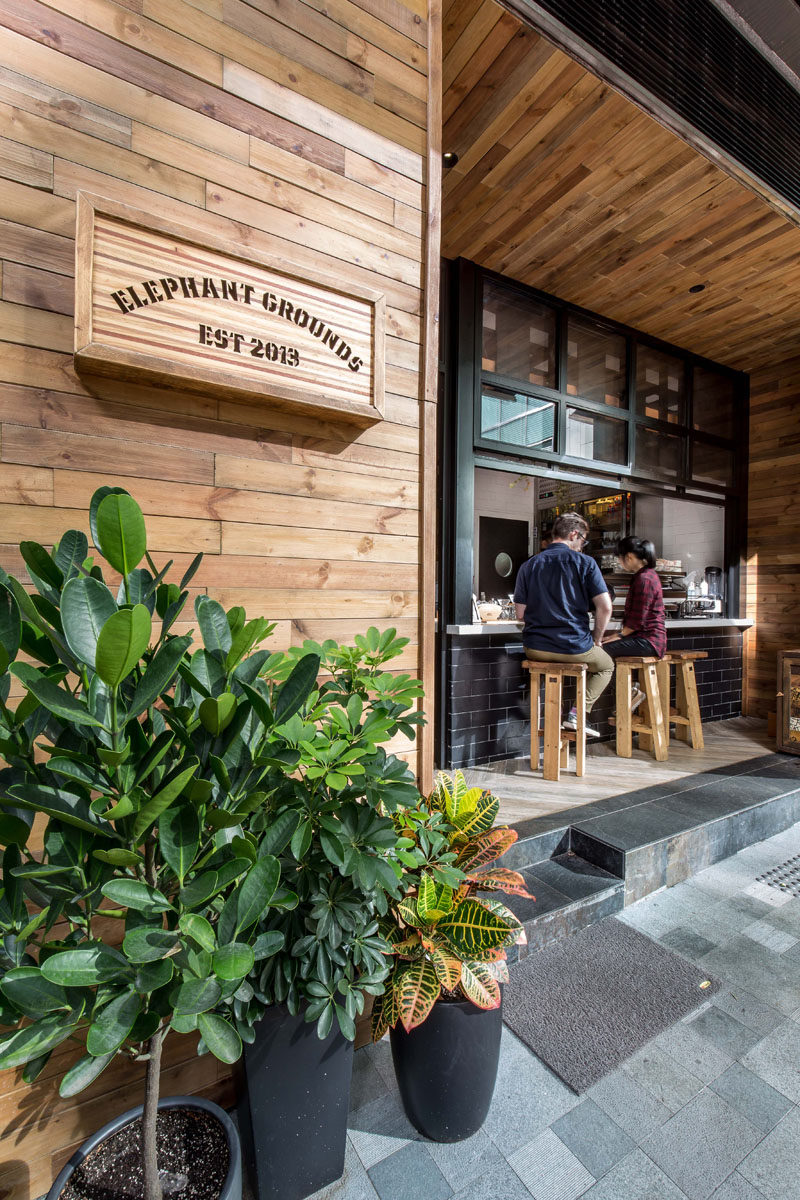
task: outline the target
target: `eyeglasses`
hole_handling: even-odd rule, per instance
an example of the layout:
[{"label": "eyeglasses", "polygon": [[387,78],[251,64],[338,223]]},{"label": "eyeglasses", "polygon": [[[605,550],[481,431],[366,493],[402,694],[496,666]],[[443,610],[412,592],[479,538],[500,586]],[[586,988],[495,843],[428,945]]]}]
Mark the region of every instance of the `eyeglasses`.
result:
[{"label": "eyeglasses", "polygon": [[577,536],[580,540],[582,545],[584,545],[589,539],[588,540],[588,535],[582,535],[578,533]]}]

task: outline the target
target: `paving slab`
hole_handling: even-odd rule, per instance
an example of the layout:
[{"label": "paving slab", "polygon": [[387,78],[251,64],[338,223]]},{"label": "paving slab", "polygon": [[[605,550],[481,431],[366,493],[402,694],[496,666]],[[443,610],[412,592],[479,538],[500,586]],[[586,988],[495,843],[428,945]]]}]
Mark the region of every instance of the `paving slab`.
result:
[{"label": "paving slab", "polygon": [[800,1109],[794,1108],[758,1146],[738,1166],[739,1173],[761,1192],[769,1200],[797,1200],[800,1175]]},{"label": "paving slab", "polygon": [[706,1200],[762,1138],[762,1132],[719,1096],[706,1089],[642,1143],[642,1149],[668,1176],[676,1182],[691,1200]]}]

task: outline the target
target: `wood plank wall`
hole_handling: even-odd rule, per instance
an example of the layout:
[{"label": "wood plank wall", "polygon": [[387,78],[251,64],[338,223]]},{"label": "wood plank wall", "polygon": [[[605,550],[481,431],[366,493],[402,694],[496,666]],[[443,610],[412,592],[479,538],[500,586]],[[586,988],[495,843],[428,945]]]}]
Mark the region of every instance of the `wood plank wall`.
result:
[{"label": "wood plank wall", "polygon": [[747,565],[744,584],[745,614],[756,622],[745,639],[745,713],[763,718],[776,711],[777,652],[800,646],[800,560],[797,553],[800,542],[800,356],[768,368],[761,368],[751,375],[751,395]]},{"label": "wood plank wall", "polygon": [[[423,285],[436,297],[435,251],[423,280],[430,203],[425,186],[429,93],[427,0],[5,0],[0,18],[0,564],[19,572],[17,541],[33,537],[49,545],[69,525],[86,528],[86,506],[96,486],[112,482],[129,488],[147,514],[151,548],[159,562],[173,556],[179,571],[198,549],[207,553],[196,587],[276,621],[275,648],[299,643],[304,637],[350,639],[370,624],[395,627],[411,641],[398,666],[414,673],[420,669],[421,451],[433,470],[431,395],[421,404],[425,309]],[[229,239],[232,248],[250,247],[384,291],[387,299],[386,420],[365,430],[269,409],[269,405],[106,381],[85,388],[72,368],[75,196],[82,189]],[[74,1146],[102,1122],[135,1102],[140,1070],[122,1064],[74,1102],[58,1101],[56,1058],[33,1089],[12,1072],[0,1074],[0,1200],[28,1200],[43,1193]],[[231,1074],[182,1039],[166,1047],[165,1093],[202,1091],[226,1102],[233,1098]]]}]

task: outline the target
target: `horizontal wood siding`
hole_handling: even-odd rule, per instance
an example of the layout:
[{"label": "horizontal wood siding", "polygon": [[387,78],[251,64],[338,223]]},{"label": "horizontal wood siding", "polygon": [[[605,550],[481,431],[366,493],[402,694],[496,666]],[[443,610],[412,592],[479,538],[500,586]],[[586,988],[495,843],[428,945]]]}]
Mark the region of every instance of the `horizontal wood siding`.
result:
[{"label": "horizontal wood siding", "polygon": [[797,548],[800,543],[800,356],[782,364],[760,370],[751,375],[751,400],[747,570],[744,584],[745,614],[756,621],[746,640],[746,713],[765,718],[776,709],[777,652],[800,646],[800,561]]},{"label": "horizontal wood siding", "polygon": [[[420,612],[423,406],[422,381],[425,271],[428,19],[424,0],[207,0],[48,0],[5,0],[0,24],[0,566],[21,572],[17,541],[33,537],[49,545],[70,525],[85,528],[88,499],[100,484],[123,484],[146,512],[151,547],[159,564],[174,557],[178,573],[198,549],[207,555],[192,587],[276,620],[275,648],[299,644],[305,637],[350,640],[369,625],[394,626],[411,642],[396,667],[415,673],[421,669]],[[75,198],[83,190],[152,213],[229,243],[232,250],[279,257],[295,270],[330,275],[346,287],[376,289],[386,295],[386,419],[364,429],[255,402],[109,380],[82,383],[73,366]],[[35,1086],[24,1085],[18,1072],[0,1073],[0,1198],[30,1200],[43,1194],[74,1147],[102,1123],[139,1099],[142,1068],[121,1062],[80,1098],[59,1101],[56,1075],[71,1051],[58,1051]],[[165,1048],[164,1094],[201,1092],[227,1103],[234,1098],[233,1074],[208,1056],[198,1059],[191,1038],[173,1039]],[[416,765],[417,751],[400,739],[394,747]]]}]

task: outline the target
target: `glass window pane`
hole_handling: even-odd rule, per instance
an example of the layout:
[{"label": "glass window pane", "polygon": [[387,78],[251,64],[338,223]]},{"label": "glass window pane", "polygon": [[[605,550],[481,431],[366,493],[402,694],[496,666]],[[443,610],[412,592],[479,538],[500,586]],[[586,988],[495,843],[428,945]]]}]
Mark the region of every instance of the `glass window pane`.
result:
[{"label": "glass window pane", "polygon": [[719,446],[709,444],[695,439],[692,448],[692,478],[700,482],[714,483],[724,486],[733,486],[733,455],[731,451]]},{"label": "glass window pane", "polygon": [[641,343],[637,350],[637,367],[636,408],[639,415],[652,419],[678,424],[684,421],[686,381],[684,363],[679,359]]},{"label": "glass window pane", "polygon": [[610,332],[588,320],[571,314],[568,319],[567,392],[571,395],[619,408],[626,407],[626,340],[624,336]]},{"label": "glass window pane", "polygon": [[702,367],[695,367],[693,373],[693,425],[695,429],[725,437],[733,437],[734,384],[730,377],[714,372]]},{"label": "glass window pane", "polygon": [[556,406],[552,403],[523,393],[512,393],[486,385],[482,388],[481,405],[481,437],[528,448],[551,451],[555,449]]},{"label": "glass window pane", "polygon": [[637,423],[635,446],[635,471],[637,475],[654,476],[665,479],[674,480],[680,476],[682,439],[677,436]]},{"label": "glass window pane", "polygon": [[569,456],[611,463],[623,464],[627,462],[627,423],[622,421],[570,407],[567,411],[567,443],[565,453]]},{"label": "glass window pane", "polygon": [[482,364],[483,370],[505,375],[534,385],[556,388],[555,364],[556,311],[521,294],[501,287],[488,279],[484,283]]}]

